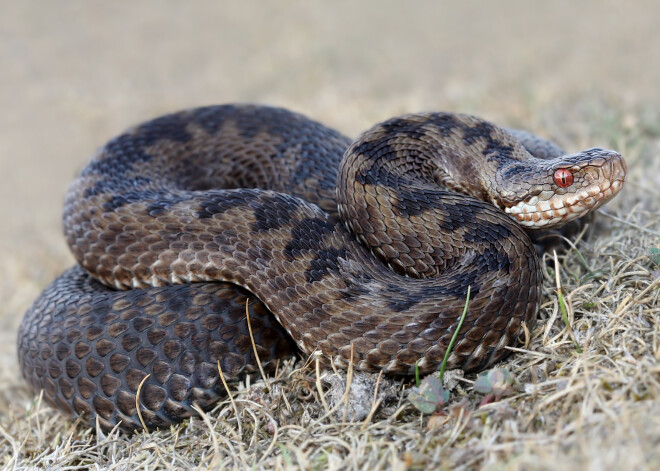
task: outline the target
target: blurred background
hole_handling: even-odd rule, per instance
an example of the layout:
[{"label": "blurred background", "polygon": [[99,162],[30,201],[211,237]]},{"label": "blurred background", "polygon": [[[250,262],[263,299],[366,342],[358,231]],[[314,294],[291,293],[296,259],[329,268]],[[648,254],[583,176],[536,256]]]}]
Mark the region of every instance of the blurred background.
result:
[{"label": "blurred background", "polygon": [[[13,384],[23,387],[16,373],[15,336],[22,314],[44,286],[73,261],[61,236],[60,217],[63,196],[70,181],[97,147],[130,125],[177,109],[226,102],[256,102],[289,107],[353,136],[375,123],[397,114],[426,110],[447,110],[474,113],[502,124],[524,127],[557,140],[569,149],[618,144],[607,130],[657,126],[660,76],[660,3],[652,1],[619,2],[599,0],[572,2],[533,2],[518,0],[444,2],[440,1],[399,2],[390,0],[317,2],[301,1],[263,2],[245,0],[240,2],[189,1],[93,2],[0,1],[0,261],[0,355]],[[649,175],[635,183],[650,188],[659,185],[658,176]]]}]

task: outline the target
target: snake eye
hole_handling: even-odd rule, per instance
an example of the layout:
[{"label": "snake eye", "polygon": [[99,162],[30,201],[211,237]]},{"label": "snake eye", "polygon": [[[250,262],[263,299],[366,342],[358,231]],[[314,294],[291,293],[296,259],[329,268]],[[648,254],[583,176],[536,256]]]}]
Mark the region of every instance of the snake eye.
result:
[{"label": "snake eye", "polygon": [[556,185],[562,188],[566,188],[572,184],[574,180],[573,174],[567,169],[557,169],[554,174],[554,181]]}]

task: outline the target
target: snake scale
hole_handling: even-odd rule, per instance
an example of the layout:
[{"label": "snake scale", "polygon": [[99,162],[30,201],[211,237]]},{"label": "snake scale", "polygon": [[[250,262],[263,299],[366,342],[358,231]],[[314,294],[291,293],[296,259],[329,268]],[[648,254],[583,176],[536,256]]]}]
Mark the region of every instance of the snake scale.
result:
[{"label": "snake scale", "polygon": [[61,410],[107,429],[119,424],[124,429],[141,428],[136,402],[147,428],[163,427],[194,414],[193,404],[208,409],[224,392],[217,365],[229,379],[254,370],[255,360],[245,315],[247,298],[259,358],[268,366],[299,348],[308,355],[316,350],[339,366],[397,374],[435,371],[441,363],[471,287],[469,308],[447,366],[479,371],[503,358],[518,339],[523,324],[534,325],[541,297],[540,261],[525,229],[549,229],[588,213],[614,196],[624,184],[625,162],[617,152],[593,148],[570,156],[550,142],[523,131],[507,130],[472,116],[447,113],[420,113],[394,118],[374,126],[354,141],[301,115],[281,109],[252,105],[227,105],[198,108],[164,116],[129,129],[100,149],[72,184],[66,197],[63,219],[66,238],[79,264],[51,283],[28,311],[19,330],[18,351],[22,372],[30,384]]}]

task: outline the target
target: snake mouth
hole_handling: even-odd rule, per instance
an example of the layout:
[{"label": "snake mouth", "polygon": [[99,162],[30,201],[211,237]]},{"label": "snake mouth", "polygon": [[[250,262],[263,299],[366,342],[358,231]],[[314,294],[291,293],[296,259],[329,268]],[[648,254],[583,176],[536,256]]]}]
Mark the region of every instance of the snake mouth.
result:
[{"label": "snake mouth", "polygon": [[626,170],[625,162],[619,157],[603,167],[604,178],[597,180],[585,187],[561,194],[546,190],[530,198],[524,200],[515,205],[505,208],[505,212],[525,228],[532,229],[546,229],[564,224],[569,221],[585,215],[589,212],[596,209],[616,195],[622,187],[625,180]]}]

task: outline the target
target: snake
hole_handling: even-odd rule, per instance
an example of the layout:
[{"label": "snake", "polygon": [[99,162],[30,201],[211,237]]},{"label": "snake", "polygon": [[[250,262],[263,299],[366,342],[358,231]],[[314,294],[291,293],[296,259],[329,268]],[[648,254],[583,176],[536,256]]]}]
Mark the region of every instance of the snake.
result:
[{"label": "snake", "polygon": [[[553,143],[526,131],[503,128],[472,115],[442,112],[412,113],[380,122],[353,140],[307,117],[285,109],[259,105],[238,104],[202,107],[169,114],[130,128],[99,149],[71,185],[64,200],[63,224],[65,237],[78,264],[51,283],[28,310],[18,332],[18,360],[27,382],[56,408],[92,426],[126,430],[163,428],[213,406],[226,392],[223,382],[255,372],[257,358],[268,369],[299,350],[338,367],[400,375],[434,372],[446,360],[447,367],[479,372],[504,358],[528,328],[534,327],[542,296],[542,266],[529,234],[550,230],[592,212],[619,192],[625,180],[626,164],[620,153],[596,147],[570,155]],[[458,327],[470,291],[462,327]],[[453,335],[457,340],[445,358]]]}]

